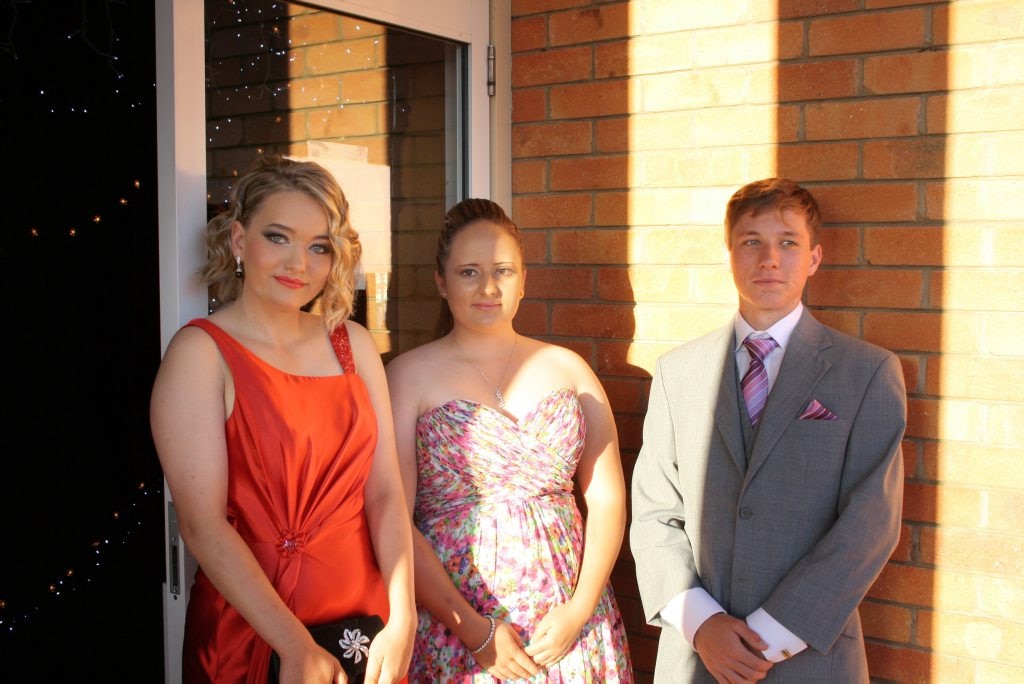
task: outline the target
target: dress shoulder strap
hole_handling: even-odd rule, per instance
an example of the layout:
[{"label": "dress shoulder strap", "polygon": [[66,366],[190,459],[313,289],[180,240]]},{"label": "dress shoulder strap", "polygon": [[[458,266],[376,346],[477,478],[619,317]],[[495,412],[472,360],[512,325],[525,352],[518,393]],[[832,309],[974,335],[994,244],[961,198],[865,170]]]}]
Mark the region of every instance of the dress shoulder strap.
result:
[{"label": "dress shoulder strap", "polygon": [[223,354],[227,350],[236,351],[243,346],[230,335],[216,324],[205,318],[195,318],[188,322],[184,327],[196,327],[205,331],[214,341]]},{"label": "dress shoulder strap", "polygon": [[238,341],[215,323],[205,318],[197,318],[188,322],[184,327],[196,327],[203,330],[211,337],[230,368],[234,369],[236,364],[241,363],[247,360],[251,363],[254,356]]},{"label": "dress shoulder strap", "polygon": [[356,372],[350,340],[345,323],[343,322],[333,329],[330,335],[333,348],[345,374],[353,374]]}]

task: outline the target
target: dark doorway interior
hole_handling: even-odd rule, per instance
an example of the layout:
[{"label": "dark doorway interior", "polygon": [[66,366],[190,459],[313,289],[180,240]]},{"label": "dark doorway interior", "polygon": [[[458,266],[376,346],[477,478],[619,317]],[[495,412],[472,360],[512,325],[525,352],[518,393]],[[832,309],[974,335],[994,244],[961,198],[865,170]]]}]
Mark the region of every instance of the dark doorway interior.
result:
[{"label": "dark doorway interior", "polygon": [[5,407],[0,413],[0,544],[0,681],[160,682],[163,678],[161,591],[163,576],[161,476],[148,428],[148,395],[159,358],[155,127],[154,3],[111,0],[21,0],[0,6],[0,139],[5,153],[4,220],[0,228],[0,290],[5,298],[0,339]]}]

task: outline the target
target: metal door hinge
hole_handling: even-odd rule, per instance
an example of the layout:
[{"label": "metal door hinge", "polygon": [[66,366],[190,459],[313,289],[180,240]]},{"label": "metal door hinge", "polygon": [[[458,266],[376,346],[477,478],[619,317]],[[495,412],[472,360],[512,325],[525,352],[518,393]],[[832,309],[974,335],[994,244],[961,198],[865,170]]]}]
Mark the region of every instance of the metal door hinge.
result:
[{"label": "metal door hinge", "polygon": [[494,96],[495,92],[495,47],[493,44],[489,44],[487,48],[487,90],[489,96]]}]

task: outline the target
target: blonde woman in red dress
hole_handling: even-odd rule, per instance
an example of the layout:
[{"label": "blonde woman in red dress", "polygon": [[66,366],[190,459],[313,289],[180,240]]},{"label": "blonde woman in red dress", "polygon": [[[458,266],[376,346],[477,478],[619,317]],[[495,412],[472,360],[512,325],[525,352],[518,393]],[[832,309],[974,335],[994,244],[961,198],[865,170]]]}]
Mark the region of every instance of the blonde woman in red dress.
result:
[{"label": "blonde woman in red dress", "polygon": [[[347,222],[347,202],[333,177],[318,164],[266,157],[237,183],[227,210],[207,225],[208,262],[202,274],[224,304],[208,318],[193,320],[173,336],[152,389],[151,422],[157,450],[175,503],[183,539],[200,564],[187,610],[183,659],[184,682],[266,682],[272,650],[280,657],[280,683],[291,684],[346,682],[339,660],[315,643],[306,627],[354,616],[380,615],[387,624],[369,646],[357,642],[348,654],[365,660],[368,682],[401,682],[410,661],[414,625],[411,532],[395,449],[390,404],[381,360],[369,332],[349,319],[353,296],[353,274],[361,252],[357,236]],[[306,312],[313,299],[320,313]]]}]

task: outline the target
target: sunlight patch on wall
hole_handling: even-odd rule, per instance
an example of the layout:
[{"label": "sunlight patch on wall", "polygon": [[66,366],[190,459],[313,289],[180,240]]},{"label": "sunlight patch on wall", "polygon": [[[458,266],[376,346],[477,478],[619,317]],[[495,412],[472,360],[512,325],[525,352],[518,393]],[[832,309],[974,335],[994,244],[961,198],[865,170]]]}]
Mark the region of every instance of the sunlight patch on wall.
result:
[{"label": "sunlight patch on wall", "polygon": [[[780,126],[791,131],[796,123],[791,116],[781,123],[778,102],[779,35],[789,29],[779,25],[777,3],[702,3],[682,12],[678,3],[661,0],[630,2],[630,35],[627,65],[630,110],[627,127],[629,192],[625,211],[628,231],[627,272],[635,303],[636,339],[645,341],[631,346],[629,363],[651,369],[658,353],[727,323],[736,307],[736,294],[727,265],[722,226],[726,201],[737,188],[749,181],[777,174]],[[786,44],[801,44],[801,35],[788,36]]]}]

